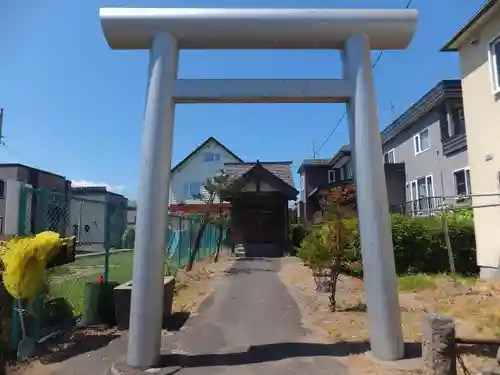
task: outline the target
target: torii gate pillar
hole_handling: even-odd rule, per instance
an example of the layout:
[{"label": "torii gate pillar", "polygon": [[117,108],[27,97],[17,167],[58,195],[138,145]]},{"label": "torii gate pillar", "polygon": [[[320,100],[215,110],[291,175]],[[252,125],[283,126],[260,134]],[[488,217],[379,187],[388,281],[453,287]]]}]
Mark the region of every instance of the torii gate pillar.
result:
[{"label": "torii gate pillar", "polygon": [[[186,9],[102,8],[100,14],[103,31],[112,49],[146,49],[150,51],[149,77],[143,135],[141,177],[138,201],[131,310],[127,363],[138,368],[154,366],[160,355],[164,261],[165,256],[174,113],[175,103],[192,103],[321,102],[325,103],[344,102],[348,104],[350,142],[353,150],[366,296],[371,333],[371,347],[373,355],[382,360],[396,360],[403,356],[403,345],[388,202],[370,56],[371,49],[386,50],[406,49],[412,39],[417,21],[417,11],[411,10],[264,9]],[[268,80],[216,79],[189,80],[177,79],[178,49],[339,49],[343,51],[344,77],[340,79],[272,79]]]}]

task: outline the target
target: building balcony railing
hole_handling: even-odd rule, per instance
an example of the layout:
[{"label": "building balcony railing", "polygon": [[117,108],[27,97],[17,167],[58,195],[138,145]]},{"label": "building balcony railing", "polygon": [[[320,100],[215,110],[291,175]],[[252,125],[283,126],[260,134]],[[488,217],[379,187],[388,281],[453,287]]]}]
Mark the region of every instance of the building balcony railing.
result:
[{"label": "building balcony railing", "polygon": [[443,153],[445,156],[449,156],[465,150],[467,149],[467,141],[466,132],[462,133],[456,134],[446,139],[442,142],[443,148]]},{"label": "building balcony railing", "polygon": [[[401,208],[399,213],[406,215],[419,216],[429,216],[438,213],[443,209],[447,207],[465,207],[463,208],[470,207],[471,203],[471,196],[466,196],[444,197],[426,197],[406,202]],[[397,214],[397,209],[395,208],[392,211]]]}]

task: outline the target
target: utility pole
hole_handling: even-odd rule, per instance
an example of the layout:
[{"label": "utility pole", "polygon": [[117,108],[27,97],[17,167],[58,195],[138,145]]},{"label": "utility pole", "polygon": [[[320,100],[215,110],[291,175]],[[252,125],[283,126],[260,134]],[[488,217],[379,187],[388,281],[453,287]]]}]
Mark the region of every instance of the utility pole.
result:
[{"label": "utility pole", "polygon": [[2,108],[0,108],[0,146],[4,146],[3,128],[3,123],[4,109]]}]

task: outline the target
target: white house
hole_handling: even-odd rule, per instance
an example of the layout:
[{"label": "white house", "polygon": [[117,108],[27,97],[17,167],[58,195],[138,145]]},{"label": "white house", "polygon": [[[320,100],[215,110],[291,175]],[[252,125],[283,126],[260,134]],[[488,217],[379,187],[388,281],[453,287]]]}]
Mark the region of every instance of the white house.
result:
[{"label": "white house", "polygon": [[458,52],[460,62],[466,134],[469,153],[469,170],[465,181],[471,186],[474,211],[477,263],[480,268],[481,278],[500,278],[500,238],[498,234],[500,218],[500,103],[500,41],[500,0],[488,0],[441,50],[451,52]]},{"label": "white house", "polygon": [[172,212],[177,211],[178,206],[194,205],[205,204],[204,200],[199,197],[200,194],[205,194],[204,186],[207,179],[212,178],[224,168],[224,163],[242,162],[242,160],[214,137],[210,137],[199,146],[173,168],[171,172],[170,197],[170,207]]}]

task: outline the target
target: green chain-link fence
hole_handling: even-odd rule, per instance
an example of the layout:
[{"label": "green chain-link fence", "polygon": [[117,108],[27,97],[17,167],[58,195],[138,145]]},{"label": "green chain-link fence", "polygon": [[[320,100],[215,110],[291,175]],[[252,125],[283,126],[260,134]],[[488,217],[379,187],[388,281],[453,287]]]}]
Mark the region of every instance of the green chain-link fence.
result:
[{"label": "green chain-link fence", "polygon": [[13,298],[8,294],[3,285],[0,273],[0,364],[5,362],[11,355],[12,351],[11,342],[12,324],[13,302]]},{"label": "green chain-link fence", "polygon": [[[39,324],[34,325],[38,331],[29,333],[31,337],[39,337],[78,316],[83,312],[85,287],[86,283],[94,281],[101,277],[106,281],[124,283],[132,280],[133,248],[135,229],[127,218],[129,211],[126,201],[119,201],[112,195],[110,200],[62,194],[23,186],[20,196],[19,235],[32,235],[45,231],[55,231],[64,236],[75,236],[77,255],[75,262],[48,269],[48,276],[44,293],[39,300],[37,306],[33,311]],[[171,272],[187,265],[201,225],[200,219],[170,215],[168,226],[168,247],[165,251],[166,268]],[[216,251],[219,228],[212,223],[208,223],[205,228],[196,261],[212,255]],[[19,336],[19,327],[14,323],[14,335]]]}]

